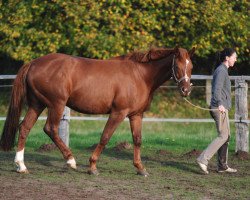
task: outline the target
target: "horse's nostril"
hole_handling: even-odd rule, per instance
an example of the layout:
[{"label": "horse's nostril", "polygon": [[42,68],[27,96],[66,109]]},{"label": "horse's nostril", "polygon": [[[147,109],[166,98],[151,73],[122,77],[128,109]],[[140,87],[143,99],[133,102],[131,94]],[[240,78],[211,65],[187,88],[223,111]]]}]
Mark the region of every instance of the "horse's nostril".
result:
[{"label": "horse's nostril", "polygon": [[187,92],[187,88],[182,87],[181,90],[183,93]]}]

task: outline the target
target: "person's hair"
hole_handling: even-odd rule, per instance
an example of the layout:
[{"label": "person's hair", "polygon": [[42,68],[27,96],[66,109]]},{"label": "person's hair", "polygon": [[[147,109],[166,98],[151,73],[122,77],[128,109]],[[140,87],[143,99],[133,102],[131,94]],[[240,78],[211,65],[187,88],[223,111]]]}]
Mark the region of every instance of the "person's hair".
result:
[{"label": "person's hair", "polygon": [[225,48],[224,50],[217,52],[217,58],[216,67],[220,65],[224,60],[225,62],[226,56],[230,57],[232,54],[236,52],[233,48]]}]

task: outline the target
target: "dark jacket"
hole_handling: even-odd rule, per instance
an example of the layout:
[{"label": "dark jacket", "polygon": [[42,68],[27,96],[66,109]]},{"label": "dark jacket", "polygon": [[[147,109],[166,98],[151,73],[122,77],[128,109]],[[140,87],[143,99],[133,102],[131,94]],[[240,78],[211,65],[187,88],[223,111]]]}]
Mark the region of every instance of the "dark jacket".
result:
[{"label": "dark jacket", "polygon": [[231,107],[231,84],[228,73],[228,69],[222,62],[222,64],[218,66],[214,72],[213,76],[212,87],[212,93],[211,104],[211,108],[216,108],[220,105],[223,105],[228,111]]}]

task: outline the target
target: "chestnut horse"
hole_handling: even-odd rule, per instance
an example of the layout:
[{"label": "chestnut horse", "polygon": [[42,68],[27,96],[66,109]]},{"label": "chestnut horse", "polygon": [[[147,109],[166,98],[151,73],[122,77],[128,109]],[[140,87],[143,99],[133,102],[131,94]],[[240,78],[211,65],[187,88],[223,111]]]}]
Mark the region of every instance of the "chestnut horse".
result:
[{"label": "chestnut horse", "polygon": [[[96,163],[101,153],[119,124],[127,117],[129,118],[132,134],[134,146],[134,159],[133,163],[140,175],[147,176],[148,174],[141,161],[140,149],[141,143],[141,131],[143,112],[149,107],[155,90],[172,77],[177,82],[180,93],[183,97],[189,95],[191,86],[190,81],[192,67],[192,63],[190,59],[194,52],[194,47],[189,53],[186,49],[180,48],[168,49],[160,48],[158,49],[152,49],[146,52],[135,52],[124,56],[120,56],[105,60],[90,59],[55,53],[38,58],[25,65],[20,69],[14,82],[8,113],[1,138],[0,144],[2,149],[6,151],[10,150],[14,145],[17,131],[19,128],[19,134],[15,160],[17,167],[17,172],[23,173],[27,173],[28,171],[24,163],[24,152],[26,139],[31,129],[44,109],[48,108],[48,115],[44,130],[60,150],[66,160],[69,167],[76,169],[76,162],[70,149],[63,143],[58,134],[59,123],[65,106],[82,113],[89,114],[109,114],[108,120],[104,128],[100,141],[89,160],[90,163],[89,174],[98,174]],[[19,121],[22,109],[22,105],[27,102],[28,110],[20,126]]]}]

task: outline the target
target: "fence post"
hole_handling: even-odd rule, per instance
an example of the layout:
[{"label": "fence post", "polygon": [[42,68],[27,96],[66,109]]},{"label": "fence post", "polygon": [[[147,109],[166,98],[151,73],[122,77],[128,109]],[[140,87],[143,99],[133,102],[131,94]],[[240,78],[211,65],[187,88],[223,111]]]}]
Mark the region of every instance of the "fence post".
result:
[{"label": "fence post", "polygon": [[206,101],[207,105],[210,105],[211,97],[211,80],[210,79],[206,79]]},{"label": "fence post", "polygon": [[[248,108],[247,99],[248,85],[246,81],[242,79],[236,79],[235,82],[235,120],[247,120],[248,118]],[[249,152],[249,128],[247,123],[241,122],[237,122],[235,123],[236,129],[236,148],[235,150],[236,152],[241,151]]]},{"label": "fence post", "polygon": [[63,116],[60,122],[59,129],[59,136],[63,141],[66,145],[68,148],[69,144],[69,129],[70,113],[70,108],[66,107],[64,109]]}]

